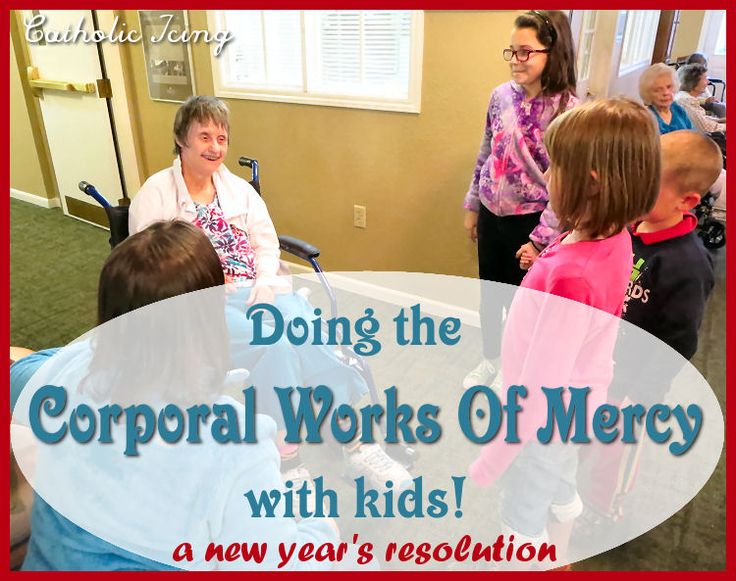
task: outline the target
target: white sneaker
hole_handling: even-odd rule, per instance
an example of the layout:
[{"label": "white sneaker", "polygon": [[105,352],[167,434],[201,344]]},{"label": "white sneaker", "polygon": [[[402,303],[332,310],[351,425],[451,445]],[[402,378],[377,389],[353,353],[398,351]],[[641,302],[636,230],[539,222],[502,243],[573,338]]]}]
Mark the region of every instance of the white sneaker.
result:
[{"label": "white sneaker", "polygon": [[382,492],[389,490],[386,485],[386,481],[391,481],[393,490],[402,490],[412,485],[412,476],[406,469],[388,455],[378,443],[368,444],[360,444],[355,450],[349,452],[343,449],[345,466],[347,476],[353,479],[361,476],[365,477],[367,486]]},{"label": "white sneaker", "polygon": [[[301,494],[296,494],[306,484],[307,495],[306,508],[311,517],[315,514],[316,509],[315,486],[310,473],[304,465],[302,464],[281,473],[281,479],[284,484],[283,491],[293,490],[294,494],[294,502],[293,511],[297,520],[308,515],[301,515],[300,502]],[[286,485],[290,481],[292,486],[288,487]]]},{"label": "white sneaker", "polygon": [[464,389],[469,389],[474,386],[479,385],[487,385],[497,374],[496,367],[488,360],[484,358],[478,365],[478,366],[468,373],[463,380],[462,385]]},{"label": "white sneaker", "polygon": [[489,386],[496,394],[500,395],[501,393],[505,393],[505,388],[503,378],[503,373],[499,370],[496,374],[493,380]]}]

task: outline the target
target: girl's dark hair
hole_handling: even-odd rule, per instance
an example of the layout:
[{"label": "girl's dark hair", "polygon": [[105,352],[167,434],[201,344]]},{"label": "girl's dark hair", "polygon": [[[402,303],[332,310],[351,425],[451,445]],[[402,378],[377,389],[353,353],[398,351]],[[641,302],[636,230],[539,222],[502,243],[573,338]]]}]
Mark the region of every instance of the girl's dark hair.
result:
[{"label": "girl's dark hair", "polygon": [[204,233],[187,222],[175,220],[155,223],[115,247],[104,264],[100,275],[98,293],[98,325],[90,338],[92,353],[88,374],[80,386],[80,392],[97,400],[111,400],[117,404],[140,403],[147,401],[184,402],[201,402],[220,393],[229,367],[229,339],[225,317],[224,275],[218,255]]},{"label": "girl's dark hair", "polygon": [[528,28],[534,30],[540,43],[550,50],[545,68],[542,73],[542,93],[546,95],[561,93],[562,98],[556,115],[565,110],[568,100],[576,91],[576,79],[574,45],[568,17],[563,11],[530,11],[516,18],[514,28]]}]

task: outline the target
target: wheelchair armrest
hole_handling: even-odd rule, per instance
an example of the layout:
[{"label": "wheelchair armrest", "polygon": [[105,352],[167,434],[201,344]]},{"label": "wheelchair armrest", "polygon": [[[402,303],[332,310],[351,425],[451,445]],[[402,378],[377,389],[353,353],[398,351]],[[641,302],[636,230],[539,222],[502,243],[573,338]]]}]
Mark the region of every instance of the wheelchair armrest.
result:
[{"label": "wheelchair armrest", "polygon": [[110,230],[110,237],[109,242],[112,249],[129,236],[129,226],[128,222],[129,214],[129,206],[110,206],[105,208],[108,219]]},{"label": "wheelchair armrest", "polygon": [[320,251],[318,248],[302,240],[288,236],[280,236],[278,237],[281,250],[293,255],[305,261],[309,262],[313,259],[319,257]]}]

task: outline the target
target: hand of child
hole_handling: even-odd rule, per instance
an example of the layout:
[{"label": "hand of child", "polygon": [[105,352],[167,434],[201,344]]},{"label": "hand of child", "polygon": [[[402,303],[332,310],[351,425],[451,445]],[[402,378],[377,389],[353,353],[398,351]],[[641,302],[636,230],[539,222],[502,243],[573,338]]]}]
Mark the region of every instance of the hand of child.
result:
[{"label": "hand of child", "polygon": [[275,294],[274,290],[268,285],[256,285],[252,289],[247,301],[248,306],[259,303],[264,303],[271,304],[274,302]]},{"label": "hand of child", "polygon": [[540,253],[530,241],[519,248],[515,256],[520,262],[520,268],[527,271],[532,265]]},{"label": "hand of child", "polygon": [[477,232],[478,212],[470,211],[470,210],[466,212],[464,220],[464,228],[466,229],[468,236],[473,242],[477,242]]},{"label": "hand of child", "polygon": [[534,254],[529,252],[524,252],[520,258],[520,268],[523,270],[529,270],[537,258],[538,254]]}]

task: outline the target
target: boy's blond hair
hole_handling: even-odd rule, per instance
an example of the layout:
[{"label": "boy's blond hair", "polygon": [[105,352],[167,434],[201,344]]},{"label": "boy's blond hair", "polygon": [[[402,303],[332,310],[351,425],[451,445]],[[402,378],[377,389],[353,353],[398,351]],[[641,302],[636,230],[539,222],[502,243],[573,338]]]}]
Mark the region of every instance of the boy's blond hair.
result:
[{"label": "boy's blond hair", "polygon": [[689,130],[680,130],[663,135],[661,139],[662,157],[662,185],[670,188],[681,195],[696,193],[704,196],[719,176],[723,168],[723,162],[721,152],[717,144],[710,138],[698,132]]},{"label": "boy's blond hair", "polygon": [[619,97],[588,102],[567,112],[550,124],[545,135],[545,142],[550,156],[556,194],[553,209],[563,230],[578,229],[593,237],[613,235],[621,231],[630,223],[647,213],[655,203],[658,194],[660,181],[660,139],[655,120],[646,108],[629,98]]}]

